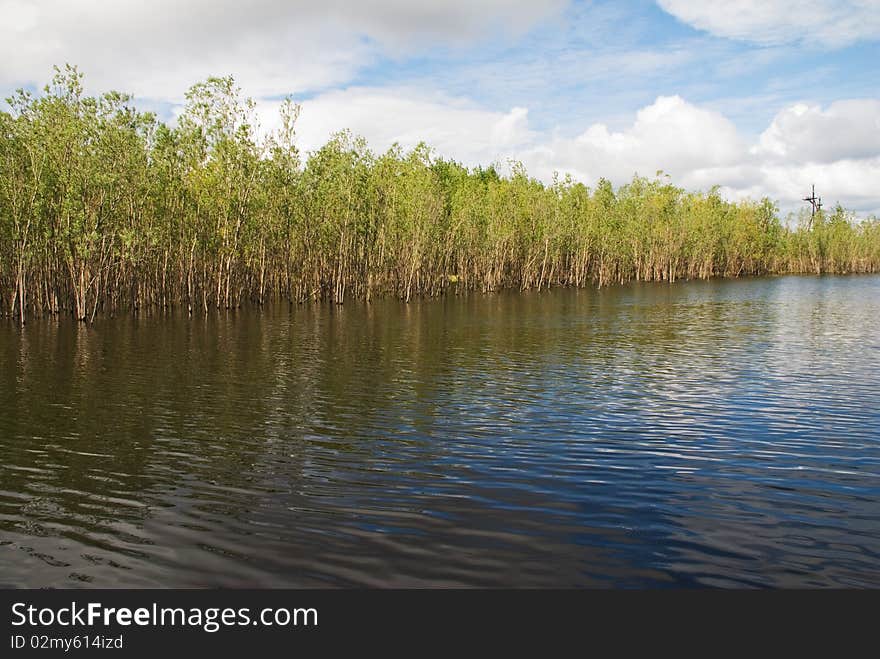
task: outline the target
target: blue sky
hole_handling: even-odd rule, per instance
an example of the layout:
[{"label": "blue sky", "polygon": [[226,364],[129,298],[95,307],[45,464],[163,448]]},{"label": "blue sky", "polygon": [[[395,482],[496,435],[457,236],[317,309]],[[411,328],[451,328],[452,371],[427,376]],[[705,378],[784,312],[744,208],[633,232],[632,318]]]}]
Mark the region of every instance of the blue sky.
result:
[{"label": "blue sky", "polygon": [[0,89],[43,85],[54,62],[79,64],[92,91],[115,88],[134,93],[141,103],[173,121],[187,86],[208,75],[233,74],[246,93],[257,98],[264,130],[273,128],[279,98],[290,93],[304,107],[297,130],[303,150],[316,148],[335,130],[351,127],[379,151],[398,141],[408,147],[424,139],[442,155],[471,164],[520,160],[537,177],[549,180],[555,171],[568,172],[592,185],[602,175],[622,184],[635,172],[651,176],[660,168],[684,188],[704,189],[717,184],[729,198],[770,196],[786,211],[794,210],[813,181],[828,204],[837,201],[864,214],[880,211],[880,0],[729,0],[724,3],[677,0],[602,2],[555,0],[448,0],[434,3],[393,0],[188,1],[154,0],[0,0]]}]

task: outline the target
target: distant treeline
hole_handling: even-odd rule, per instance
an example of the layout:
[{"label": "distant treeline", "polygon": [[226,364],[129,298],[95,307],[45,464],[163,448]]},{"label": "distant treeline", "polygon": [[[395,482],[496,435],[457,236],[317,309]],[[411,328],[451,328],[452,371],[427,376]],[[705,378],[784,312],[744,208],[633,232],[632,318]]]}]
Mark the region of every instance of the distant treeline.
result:
[{"label": "distant treeline", "polygon": [[81,320],[132,309],[176,307],[196,311],[277,300],[345,299],[392,295],[405,299],[451,291],[521,289],[773,273],[880,272],[880,223],[875,219],[853,223],[841,207],[790,230],[780,222],[777,209],[769,200],[728,203],[715,191],[690,194],[659,179],[636,178],[616,190],[604,179],[593,189],[567,178],[545,186],[514,164],[506,177],[492,167],[471,169],[433,156],[426,146],[374,155],[363,141],[343,132],[303,160],[293,141],[298,106],[282,103],[280,129],[262,139],[254,123],[255,103],[242,97],[231,78],[211,78],[190,88],[184,111],[174,128],[133,107],[130,97],[113,91],[97,98],[84,96],[80,72],[66,66],[40,96],[21,91],[9,100],[11,112],[0,112],[0,315],[70,314]]}]

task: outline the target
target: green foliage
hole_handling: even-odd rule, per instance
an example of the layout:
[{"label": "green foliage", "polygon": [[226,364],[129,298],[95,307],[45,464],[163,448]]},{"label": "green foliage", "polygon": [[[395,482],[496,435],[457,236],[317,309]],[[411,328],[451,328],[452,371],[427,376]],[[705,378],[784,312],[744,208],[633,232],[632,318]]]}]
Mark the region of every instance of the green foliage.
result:
[{"label": "green foliage", "polygon": [[190,88],[178,125],[173,128],[134,108],[129,97],[114,91],[95,98],[84,94],[81,73],[69,66],[59,70],[40,96],[20,91],[8,100],[11,112],[0,112],[0,313],[24,319],[27,314],[68,313],[81,320],[141,307],[232,308],[249,301],[362,298],[391,294],[403,298],[475,290],[600,285],[636,280],[656,281],[793,272],[816,273],[877,272],[880,268],[880,224],[876,219],[857,221],[842,208],[810,218],[803,213],[795,229],[785,228],[770,200],[727,202],[715,190],[692,194],[669,184],[660,171],[655,179],[637,177],[616,190],[603,178],[593,190],[569,177],[545,185],[529,176],[520,163],[511,163],[508,177],[494,166],[473,168],[438,158],[424,143],[407,152],[396,145],[381,155],[372,153],[363,140],[343,131],[303,160],[294,142],[299,108],[288,99],[282,104],[279,130],[263,139],[258,132],[254,102],[242,97],[232,78],[210,78]]}]

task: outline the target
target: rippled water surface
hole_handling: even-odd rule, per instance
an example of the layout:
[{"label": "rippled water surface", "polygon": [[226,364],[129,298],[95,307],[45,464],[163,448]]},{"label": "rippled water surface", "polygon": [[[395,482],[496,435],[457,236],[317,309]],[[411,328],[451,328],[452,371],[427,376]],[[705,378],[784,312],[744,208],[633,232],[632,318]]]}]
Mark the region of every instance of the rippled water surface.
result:
[{"label": "rippled water surface", "polygon": [[880,586],[880,277],[792,278],[640,285],[600,290],[569,290],[363,305],[295,307],[197,317],[108,318],[87,329],[70,322],[33,322],[22,332],[7,321],[0,328],[0,586],[640,586]]}]

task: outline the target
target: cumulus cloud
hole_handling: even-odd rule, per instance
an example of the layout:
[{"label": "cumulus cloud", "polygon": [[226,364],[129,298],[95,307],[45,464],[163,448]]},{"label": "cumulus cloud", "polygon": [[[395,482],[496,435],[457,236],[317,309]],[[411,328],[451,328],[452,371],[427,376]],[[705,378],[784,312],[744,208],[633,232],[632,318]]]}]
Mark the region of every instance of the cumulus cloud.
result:
[{"label": "cumulus cloud", "polygon": [[[424,140],[440,155],[455,158],[470,165],[483,164],[502,153],[512,153],[536,139],[536,134],[528,128],[527,110],[517,106],[503,113],[482,108],[470,101],[416,88],[352,88],[327,92],[303,103],[297,130],[298,145],[307,152],[323,145],[334,132],[345,129],[367,138],[372,149],[382,152],[396,142],[405,148],[411,148]],[[271,129],[276,119],[276,105],[263,103],[261,107],[261,123],[265,129]]]},{"label": "cumulus cloud", "polygon": [[797,208],[805,192],[815,182],[829,204],[838,201],[853,209],[876,214],[880,211],[880,100],[839,100],[826,108],[798,104],[782,109],[756,141],[750,142],[724,115],[695,106],[678,97],[660,97],[651,105],[639,111],[632,126],[613,133],[601,124],[593,125],[573,140],[558,140],[534,149],[530,156],[537,170],[545,175],[549,169],[574,170],[592,182],[601,174],[620,184],[635,172],[650,176],[662,169],[678,184],[690,189],[706,189],[715,185],[721,186],[723,194],[732,199],[768,197],[778,201],[785,212]]},{"label": "cumulus cloud", "polygon": [[80,65],[89,75],[87,82],[100,89],[120,88],[140,96],[157,99],[178,99],[190,84],[207,76],[233,74],[250,95],[263,96],[318,89],[350,80],[355,73],[381,56],[398,56],[437,46],[463,45],[499,32],[515,34],[560,11],[568,0],[480,0],[447,0],[442,3],[411,2],[407,0],[323,0],[319,2],[308,0],[186,0],[0,0],[0,86],[36,84],[45,81],[52,65],[68,62]]},{"label": "cumulus cloud", "polygon": [[880,155],[871,158],[857,159],[847,158],[828,163],[765,163],[759,168],[755,189],[767,190],[770,197],[780,199],[786,207],[796,207],[800,199],[814,182],[817,187],[817,192],[823,196],[826,205],[837,202],[842,203],[845,207],[880,217],[880,194],[877,183],[880,179]]},{"label": "cumulus cloud", "polygon": [[[786,103],[758,137],[742,134],[725,115],[672,95],[660,96],[623,122],[584,124],[579,131],[545,129],[549,122],[540,110],[567,95],[599,108],[614,85],[628,89],[627,104],[642,103],[647,79],[681,90],[690,86],[660,74],[690,67],[706,53],[707,38],[699,38],[699,46],[666,44],[663,50],[617,44],[603,50],[581,36],[582,25],[553,47],[529,45],[512,54],[488,57],[448,75],[437,66],[418,81],[382,87],[352,86],[355,75],[378,62],[410,63],[421,54],[485,43],[498,34],[517,35],[563,14],[570,0],[450,0],[428,3],[405,0],[251,0],[0,0],[0,88],[45,82],[52,64],[69,62],[81,65],[91,90],[122,89],[162,107],[178,102],[189,85],[209,75],[234,75],[246,94],[259,98],[263,128],[272,128],[278,97],[290,93],[306,99],[298,127],[301,148],[316,149],[336,130],[347,128],[365,136],[379,152],[396,141],[409,148],[424,139],[441,155],[472,165],[521,159],[532,174],[549,181],[555,170],[594,184],[600,176],[622,184],[636,172],[649,176],[662,169],[680,186],[701,190],[717,184],[729,198],[770,196],[789,211],[813,182],[829,204],[836,199],[857,210],[880,213],[880,99],[841,100],[826,106]],[[690,25],[719,36],[775,45],[803,41],[834,47],[874,38],[880,31],[878,0],[730,0],[723,4],[682,0],[657,0],[665,10]],[[735,72],[764,65],[790,47],[754,49],[728,65]],[[530,126],[528,104],[543,122],[541,131]],[[618,106],[591,116],[617,116]],[[518,93],[491,94],[492,87]],[[589,98],[583,90],[599,91]]]},{"label": "cumulus cloud", "polygon": [[727,0],[723,2],[706,2],[702,0],[657,0],[661,8],[685,23],[718,36],[766,44],[778,44],[796,42],[819,43],[829,47],[842,47],[862,40],[875,39],[880,29],[880,7],[877,0]]},{"label": "cumulus cloud", "polygon": [[604,124],[596,123],[572,140],[556,139],[548,147],[538,148],[530,156],[542,171],[564,164],[592,179],[602,176],[619,181],[631,177],[634,172],[653,175],[658,168],[681,177],[701,168],[722,166],[736,162],[745,147],[738,135],[735,126],[719,113],[691,105],[678,96],[658,97],[653,104],[638,111],[632,126],[621,131],[611,131]]},{"label": "cumulus cloud", "polygon": [[773,159],[826,163],[848,158],[863,158],[880,154],[880,100],[845,100],[832,103],[826,110],[817,105],[796,104],[779,112],[761,136],[755,152]]},{"label": "cumulus cloud", "polygon": [[388,89],[357,88],[328,92],[304,103],[297,133],[305,151],[322,145],[332,132],[346,127],[367,138],[373,148],[382,151],[396,141],[408,148],[425,139],[439,154],[472,165],[521,160],[532,175],[549,182],[555,172],[568,173],[592,186],[602,176],[619,185],[630,180],[634,173],[651,177],[661,169],[678,185],[700,191],[718,185],[723,195],[731,199],[768,197],[779,202],[784,213],[797,208],[803,195],[814,182],[828,204],[838,201],[861,213],[880,213],[880,142],[878,138],[879,100],[847,100],[825,107],[796,104],[782,109],[758,138],[749,138],[740,133],[729,119],[717,112],[690,103],[678,96],[662,96],[636,113],[630,125],[615,131],[597,122],[572,138],[534,130],[529,126],[527,108],[513,108],[505,112],[491,111],[467,100],[412,88]]}]

